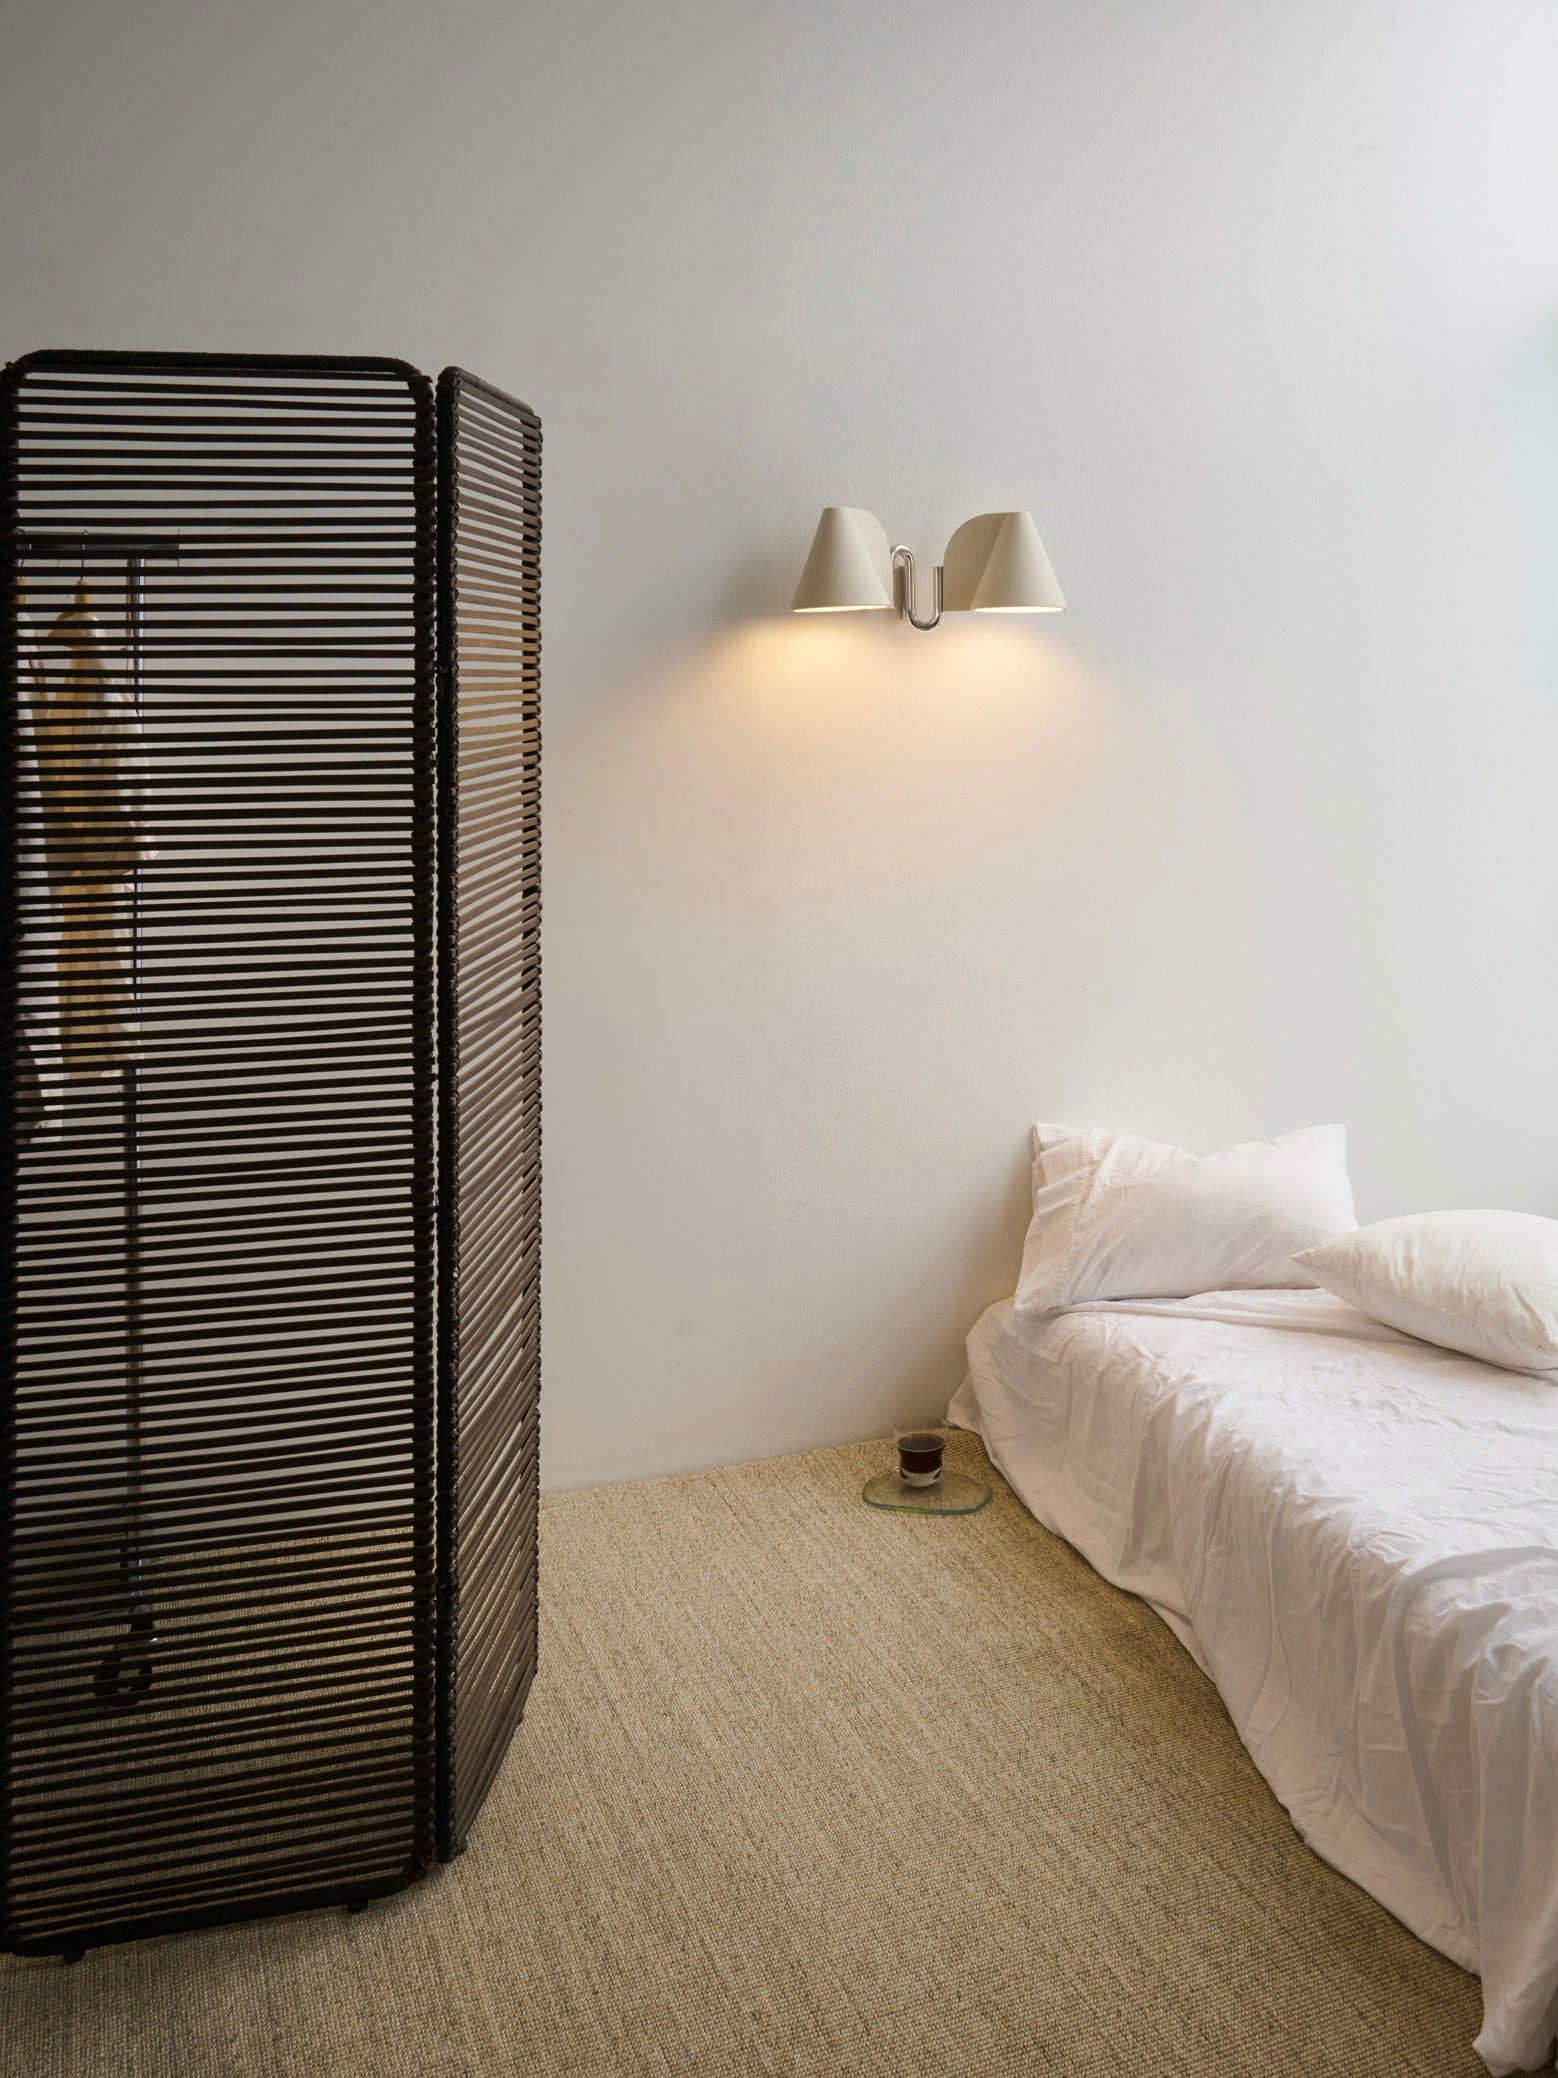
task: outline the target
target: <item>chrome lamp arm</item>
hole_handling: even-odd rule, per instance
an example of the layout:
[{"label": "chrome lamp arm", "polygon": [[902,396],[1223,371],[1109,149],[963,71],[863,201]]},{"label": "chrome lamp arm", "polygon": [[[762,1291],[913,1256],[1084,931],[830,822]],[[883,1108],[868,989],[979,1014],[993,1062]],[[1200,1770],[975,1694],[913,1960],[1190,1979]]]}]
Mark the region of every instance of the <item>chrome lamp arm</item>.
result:
[{"label": "chrome lamp arm", "polygon": [[930,619],[919,619],[915,609],[915,561],[912,553],[905,545],[897,545],[890,551],[894,586],[894,602],[899,615],[919,631],[928,631],[938,626],[943,610],[943,567],[939,564],[934,567],[933,588],[934,610]]}]

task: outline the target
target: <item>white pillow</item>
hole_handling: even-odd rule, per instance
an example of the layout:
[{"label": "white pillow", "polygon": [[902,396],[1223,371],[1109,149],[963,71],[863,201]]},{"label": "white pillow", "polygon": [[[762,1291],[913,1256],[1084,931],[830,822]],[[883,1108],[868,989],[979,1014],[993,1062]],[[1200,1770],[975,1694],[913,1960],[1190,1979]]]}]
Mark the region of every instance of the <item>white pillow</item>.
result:
[{"label": "white pillow", "polygon": [[1533,1373],[1558,1383],[1558,1221],[1524,1213],[1483,1210],[1433,1213],[1395,1218],[1339,1235],[1303,1252],[1297,1260],[1321,1285],[1356,1308],[1401,1331],[1504,1368]]},{"label": "white pillow", "polygon": [[1201,1159],[1172,1146],[1090,1128],[1034,1125],[1034,1205],[1015,1302],[1021,1314],[1048,1313],[1083,1301],[1135,1297],[1181,1297],[1211,1290],[1308,1286],[1312,1280],[1293,1261],[1296,1252],[1356,1223],[1345,1157],[1345,1129],[1337,1124],[1300,1130],[1269,1141],[1244,1143]]}]

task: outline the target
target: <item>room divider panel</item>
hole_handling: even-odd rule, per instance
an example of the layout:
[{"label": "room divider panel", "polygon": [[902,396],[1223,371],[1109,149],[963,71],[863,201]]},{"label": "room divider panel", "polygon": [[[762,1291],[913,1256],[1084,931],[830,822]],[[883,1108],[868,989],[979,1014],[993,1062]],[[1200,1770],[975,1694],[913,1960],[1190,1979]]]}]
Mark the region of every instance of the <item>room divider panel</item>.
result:
[{"label": "room divider panel", "polygon": [[[0,1945],[29,1953],[394,1890],[463,1838],[518,1714],[533,1659],[535,1475],[535,1219],[538,1084],[537,851],[539,426],[523,408],[482,389],[482,414],[525,428],[517,443],[483,435],[484,558],[519,574],[499,602],[438,507],[440,418],[428,379],[393,360],[50,353],[15,363],[0,382],[0,527],[9,568],[0,609],[0,801],[7,831],[0,1000],[10,1114],[0,1151]],[[489,728],[524,741],[513,797],[482,736]],[[449,374],[444,422],[455,439],[466,378]],[[456,772],[453,726],[468,712],[470,775]],[[495,1275],[509,1214],[515,1269]],[[517,639],[524,680],[502,676]]]},{"label": "room divider panel", "polygon": [[533,412],[461,370],[446,370],[438,385],[441,651],[440,656],[440,1131],[445,1183],[440,1202],[440,1671],[438,1848],[444,1858],[459,1852],[517,1724],[536,1665],[540,1288],[540,730],[539,619],[540,423]]}]

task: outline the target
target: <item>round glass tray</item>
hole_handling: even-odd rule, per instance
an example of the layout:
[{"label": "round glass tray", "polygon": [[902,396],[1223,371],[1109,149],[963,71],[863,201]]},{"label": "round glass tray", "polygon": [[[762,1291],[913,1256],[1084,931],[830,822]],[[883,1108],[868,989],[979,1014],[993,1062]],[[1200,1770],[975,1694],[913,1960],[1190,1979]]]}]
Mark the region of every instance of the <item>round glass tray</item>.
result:
[{"label": "round glass tray", "polygon": [[862,1489],[862,1497],[869,1505],[881,1509],[930,1515],[964,1515],[976,1512],[990,1501],[993,1489],[989,1483],[951,1469],[944,1469],[941,1479],[934,1486],[918,1487],[906,1484],[894,1468],[871,1477]]}]

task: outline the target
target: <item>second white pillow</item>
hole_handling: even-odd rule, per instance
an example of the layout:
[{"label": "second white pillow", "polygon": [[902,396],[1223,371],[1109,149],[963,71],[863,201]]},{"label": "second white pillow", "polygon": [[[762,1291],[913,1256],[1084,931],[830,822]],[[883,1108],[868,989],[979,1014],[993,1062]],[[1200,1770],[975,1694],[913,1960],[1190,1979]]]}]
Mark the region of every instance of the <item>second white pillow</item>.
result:
[{"label": "second white pillow", "polygon": [[1336,1296],[1398,1330],[1503,1368],[1527,1372],[1558,1384],[1558,1221],[1533,1214],[1473,1209],[1398,1217],[1331,1238],[1307,1252],[1300,1265]]},{"label": "second white pillow", "polygon": [[1272,1140],[1240,1144],[1201,1159],[1173,1146],[1091,1128],[1040,1124],[1034,1132],[1034,1206],[1015,1303],[1019,1313],[1046,1313],[1089,1300],[1187,1296],[1211,1290],[1304,1287],[1314,1282],[1294,1261],[1295,1253],[1356,1224],[1346,1165],[1346,1130],[1339,1124],[1302,1129]]}]

